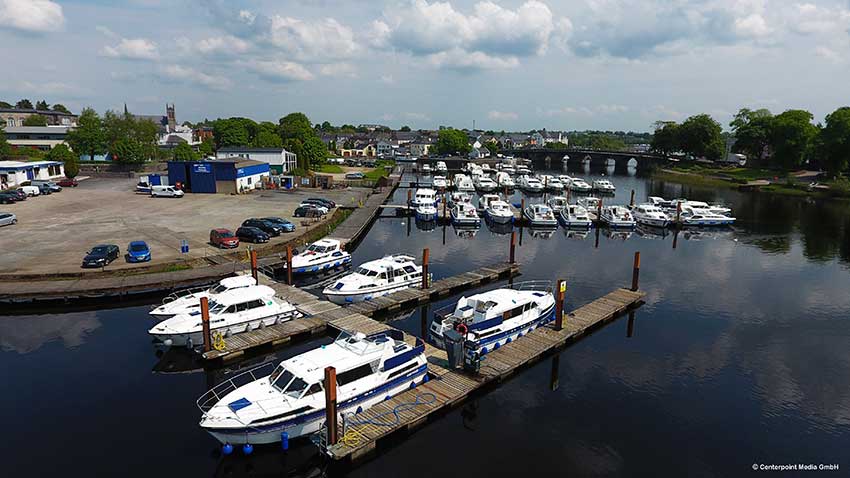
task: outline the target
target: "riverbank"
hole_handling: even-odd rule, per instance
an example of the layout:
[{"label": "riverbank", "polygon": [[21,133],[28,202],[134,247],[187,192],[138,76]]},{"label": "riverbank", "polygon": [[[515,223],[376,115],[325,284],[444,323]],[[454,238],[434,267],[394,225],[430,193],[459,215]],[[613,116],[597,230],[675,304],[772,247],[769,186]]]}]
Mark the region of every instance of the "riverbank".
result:
[{"label": "riverbank", "polygon": [[786,173],[764,169],[752,168],[722,168],[712,167],[696,164],[670,166],[663,168],[653,173],[653,178],[709,187],[722,187],[793,196],[840,199],[850,199],[850,181],[844,179],[819,183],[815,187],[810,185],[815,182],[815,176],[808,172]]}]

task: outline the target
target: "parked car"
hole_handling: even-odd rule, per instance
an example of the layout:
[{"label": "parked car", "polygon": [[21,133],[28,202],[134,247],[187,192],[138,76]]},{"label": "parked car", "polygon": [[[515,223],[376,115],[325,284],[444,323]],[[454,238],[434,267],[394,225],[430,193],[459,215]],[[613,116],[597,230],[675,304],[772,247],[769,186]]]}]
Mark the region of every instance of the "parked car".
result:
[{"label": "parked car", "polygon": [[296,226],[289,221],[285,219],[278,217],[266,217],[261,219],[281,226],[285,232],[293,232]]},{"label": "parked car", "polygon": [[294,217],[320,217],[324,215],[323,209],[321,209],[311,204],[303,204],[298,207],[294,212]]},{"label": "parked car", "polygon": [[329,209],[335,208],[337,204],[333,201],[323,198],[309,198],[301,202],[317,202],[322,204],[328,208]]},{"label": "parked car", "polygon": [[40,195],[41,191],[39,187],[30,185],[28,186],[22,186],[18,189],[22,191],[31,197]]},{"label": "parked car", "polygon": [[129,243],[127,250],[127,262],[147,262],[152,259],[150,247],[143,241],[134,241]]},{"label": "parked car", "polygon": [[78,181],[73,178],[69,178],[65,177],[67,178],[63,178],[57,182],[58,185],[62,187],[77,187],[78,185]]},{"label": "parked car", "polygon": [[5,191],[14,196],[18,201],[22,201],[26,200],[28,196],[26,193],[19,189],[10,189],[6,191]]},{"label": "parked car", "polygon": [[246,226],[237,228],[236,235],[240,240],[256,243],[265,243],[269,241],[271,237],[267,233],[260,229],[256,227]]},{"label": "parked car", "polygon": [[235,236],[233,232],[228,229],[222,228],[210,230],[210,243],[215,246],[221,248],[235,248],[239,246],[239,238]]},{"label": "parked car", "polygon": [[319,207],[324,208],[328,211],[330,211],[333,207],[326,202],[321,200],[315,199],[306,199],[301,202],[301,204],[313,204]]},{"label": "parked car", "polygon": [[53,192],[50,186],[46,184],[42,184],[38,186],[37,186],[40,190],[40,195],[49,195]]},{"label": "parked car", "polygon": [[304,206],[313,207],[320,210],[323,215],[328,213],[329,209],[326,207],[322,205],[310,202],[303,202],[298,206]]},{"label": "parked car", "polygon": [[88,252],[82,262],[82,268],[97,267],[104,267],[113,261],[118,258],[120,251],[118,245],[98,245]]},{"label": "parked car", "polygon": [[0,194],[0,204],[11,204],[19,201],[18,195],[3,190]]},{"label": "parked car", "polygon": [[11,213],[0,212],[0,226],[13,225],[17,223],[17,219],[15,214]]},{"label": "parked car", "polygon": [[173,197],[180,198],[184,196],[184,191],[173,186],[156,185],[158,186],[152,186],[151,191],[151,197]]},{"label": "parked car", "polygon": [[53,181],[47,180],[32,180],[30,185],[37,186],[47,186],[51,192],[60,192],[62,189],[62,187]]},{"label": "parked car", "polygon": [[251,218],[244,221],[241,226],[256,227],[267,233],[271,236],[278,236],[286,230],[282,226],[266,220],[262,219],[255,218]]},{"label": "parked car", "polygon": [[364,179],[365,175],[361,172],[350,172],[345,174],[345,179],[349,179],[354,180]]}]

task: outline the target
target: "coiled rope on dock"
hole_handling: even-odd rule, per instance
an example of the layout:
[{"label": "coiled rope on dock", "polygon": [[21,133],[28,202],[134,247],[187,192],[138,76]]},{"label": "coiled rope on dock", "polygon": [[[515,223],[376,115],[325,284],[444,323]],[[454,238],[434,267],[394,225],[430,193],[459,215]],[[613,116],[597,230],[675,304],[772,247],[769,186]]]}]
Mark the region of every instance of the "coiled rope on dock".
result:
[{"label": "coiled rope on dock", "polygon": [[[370,418],[362,419],[358,419],[355,417],[348,417],[346,425],[346,430],[341,440],[346,446],[355,447],[359,445],[361,439],[366,439],[368,438],[354,427],[366,425],[389,427],[395,426],[402,422],[399,414],[422,405],[427,405],[436,401],[436,395],[430,392],[417,394],[415,401],[400,403],[391,410],[382,413]],[[387,419],[384,417],[392,417]]]}]

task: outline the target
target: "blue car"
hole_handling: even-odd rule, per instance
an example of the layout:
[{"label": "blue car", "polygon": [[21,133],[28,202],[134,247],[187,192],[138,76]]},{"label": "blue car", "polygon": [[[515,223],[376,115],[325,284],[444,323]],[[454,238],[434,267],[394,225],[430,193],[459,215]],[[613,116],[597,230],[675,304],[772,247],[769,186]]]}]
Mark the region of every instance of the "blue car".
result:
[{"label": "blue car", "polygon": [[295,225],[289,221],[285,219],[278,217],[265,217],[267,218],[262,218],[262,220],[270,222],[282,228],[286,232],[293,232],[295,229]]},{"label": "blue car", "polygon": [[143,241],[134,241],[129,244],[127,251],[127,258],[128,262],[146,262],[151,260],[151,252],[149,246]]}]

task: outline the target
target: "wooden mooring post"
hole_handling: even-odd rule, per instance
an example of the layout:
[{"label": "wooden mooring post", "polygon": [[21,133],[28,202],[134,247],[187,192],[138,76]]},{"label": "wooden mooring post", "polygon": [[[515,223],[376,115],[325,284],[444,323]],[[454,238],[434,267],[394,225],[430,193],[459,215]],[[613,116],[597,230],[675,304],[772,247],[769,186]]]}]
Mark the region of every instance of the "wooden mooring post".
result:
[{"label": "wooden mooring post", "polygon": [[324,384],[326,407],[327,441],[328,445],[335,445],[338,439],[337,426],[337,390],[336,371],[334,367],[330,366],[324,369]]},{"label": "wooden mooring post", "polygon": [[429,248],[423,248],[422,272],[422,286],[421,284],[422,289],[428,289],[429,265]]},{"label": "wooden mooring post", "polygon": [[640,261],[640,253],[638,250],[634,255],[633,269],[632,278],[631,291],[637,291],[639,284]]},{"label": "wooden mooring post", "polygon": [[291,245],[287,245],[286,254],[287,276],[287,284],[292,286],[293,282],[292,259],[293,256],[292,247]]},{"label": "wooden mooring post", "polygon": [[633,189],[631,190],[630,199],[630,206],[632,206],[632,208],[635,204],[635,190]]},{"label": "wooden mooring post", "polygon": [[555,323],[554,330],[558,331],[562,330],[563,326],[563,308],[567,284],[565,280],[557,280],[556,300]]},{"label": "wooden mooring post", "polygon": [[635,311],[634,310],[630,310],[629,312],[627,326],[627,338],[632,338],[634,334],[635,315]]},{"label": "wooden mooring post", "polygon": [[211,342],[210,321],[209,312],[209,301],[208,297],[201,297],[200,300],[202,329],[203,341],[203,348],[204,352],[208,352],[212,349]]},{"label": "wooden mooring post", "polygon": [[552,359],[551,367],[550,380],[550,390],[554,392],[559,388],[559,372],[560,358],[560,354],[555,354]]},{"label": "wooden mooring post", "polygon": [[410,189],[408,189],[407,194],[407,202],[408,208],[409,208],[412,202],[412,190]]},{"label": "wooden mooring post", "polygon": [[256,284],[259,284],[258,277],[258,271],[257,252],[253,249],[250,250],[250,255],[251,273],[254,280]]},{"label": "wooden mooring post", "polygon": [[510,242],[509,257],[509,261],[510,265],[515,263],[516,240],[516,232],[512,230],[511,235]]}]

